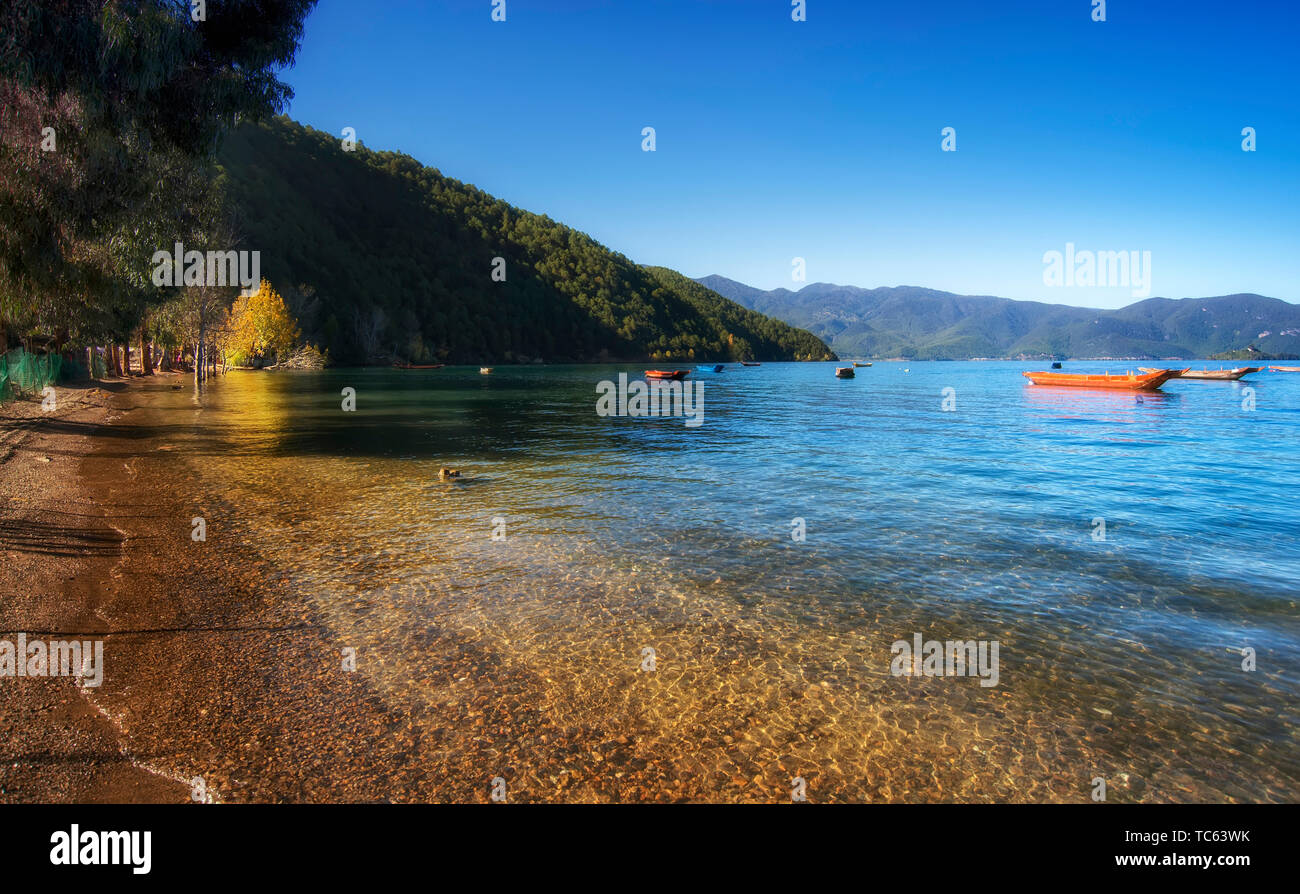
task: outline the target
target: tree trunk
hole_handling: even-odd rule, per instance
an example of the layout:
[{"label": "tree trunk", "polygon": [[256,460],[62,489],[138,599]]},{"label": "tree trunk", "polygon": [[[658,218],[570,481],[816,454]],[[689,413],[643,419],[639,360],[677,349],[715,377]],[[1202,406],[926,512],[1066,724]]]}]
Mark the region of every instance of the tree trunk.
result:
[{"label": "tree trunk", "polygon": [[197,387],[201,387],[204,377],[204,353],[205,329],[202,321],[200,321],[198,335],[195,346],[194,351],[195,382]]},{"label": "tree trunk", "polygon": [[147,337],[145,324],[142,324],[140,332],[141,358],[142,375],[151,376],[154,372],[151,351],[151,347]]},{"label": "tree trunk", "polygon": [[107,362],[106,367],[111,373],[113,377],[121,377],[122,373],[119,359],[117,345],[110,343],[106,347],[105,353]]}]

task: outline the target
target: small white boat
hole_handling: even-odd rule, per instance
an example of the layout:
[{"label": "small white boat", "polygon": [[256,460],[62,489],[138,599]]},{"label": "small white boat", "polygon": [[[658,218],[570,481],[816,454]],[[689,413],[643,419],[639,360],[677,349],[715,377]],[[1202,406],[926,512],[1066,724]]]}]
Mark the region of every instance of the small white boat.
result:
[{"label": "small white boat", "polygon": [[490,374],[494,371],[492,367],[480,367],[479,374],[486,375]]}]

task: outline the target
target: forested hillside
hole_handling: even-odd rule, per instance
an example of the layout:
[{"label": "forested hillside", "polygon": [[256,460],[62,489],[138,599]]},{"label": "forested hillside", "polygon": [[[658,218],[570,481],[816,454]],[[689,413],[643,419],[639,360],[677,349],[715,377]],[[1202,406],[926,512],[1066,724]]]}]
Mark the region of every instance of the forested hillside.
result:
[{"label": "forested hillside", "polygon": [[395,152],[373,152],[360,145],[345,153],[339,139],[283,118],[238,129],[227,138],[220,155],[223,188],[235,211],[243,249],[260,250],[262,272],[284,296],[309,341],[322,345],[337,362],[414,361],[474,362],[632,360],[830,359],[833,355],[817,337],[740,306],[670,270],[642,267],[577,231],[541,215],[526,212]]}]

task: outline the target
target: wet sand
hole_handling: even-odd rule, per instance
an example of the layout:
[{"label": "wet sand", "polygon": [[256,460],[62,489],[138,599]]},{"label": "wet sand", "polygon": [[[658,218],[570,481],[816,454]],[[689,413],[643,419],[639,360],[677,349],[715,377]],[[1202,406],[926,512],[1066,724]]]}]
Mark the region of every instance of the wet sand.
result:
[{"label": "wet sand", "polygon": [[[0,407],[0,614],[0,636],[13,641],[16,635],[92,633],[108,629],[97,611],[102,601],[103,584],[124,557],[123,541],[80,478],[79,466],[96,438],[107,427],[113,393],[124,386],[120,383],[59,390],[57,411],[47,414],[36,401],[18,401]],[[182,800],[188,790],[141,767],[119,731],[72,678],[60,677],[0,677],[0,802],[101,802]]]}]

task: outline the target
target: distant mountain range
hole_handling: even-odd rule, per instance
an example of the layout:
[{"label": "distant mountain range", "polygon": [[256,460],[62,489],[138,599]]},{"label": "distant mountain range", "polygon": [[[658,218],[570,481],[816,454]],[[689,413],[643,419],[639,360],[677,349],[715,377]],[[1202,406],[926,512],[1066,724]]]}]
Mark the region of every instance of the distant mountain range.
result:
[{"label": "distant mountain range", "polygon": [[746,307],[812,332],[844,357],[929,359],[1032,358],[1199,358],[1254,347],[1265,355],[1300,355],[1300,305],[1254,294],[1182,299],[1150,298],[1117,310],[1100,310],[987,296],[969,296],[911,286],[869,289],[815,282],[795,291],[783,289],[763,291],[716,274],[697,279],[700,284]]}]

